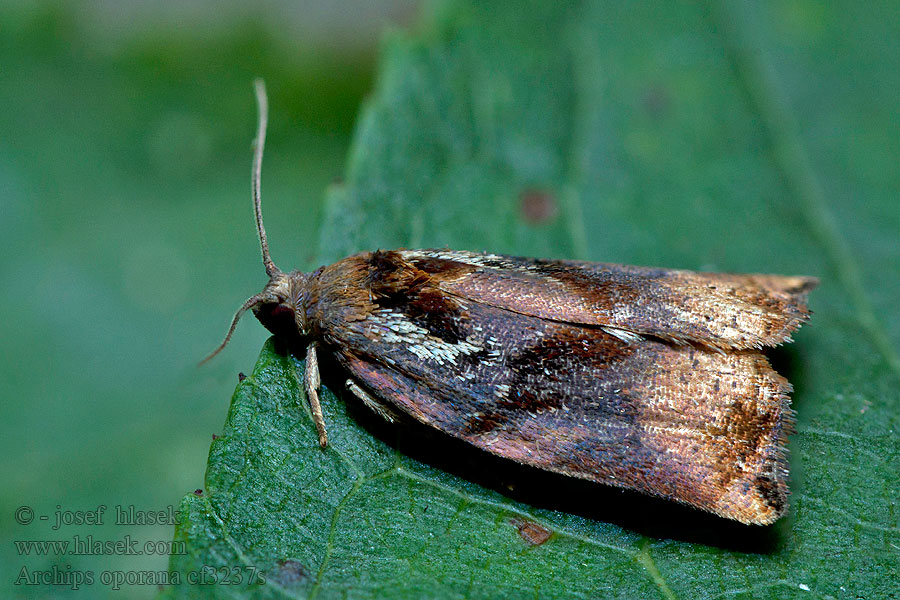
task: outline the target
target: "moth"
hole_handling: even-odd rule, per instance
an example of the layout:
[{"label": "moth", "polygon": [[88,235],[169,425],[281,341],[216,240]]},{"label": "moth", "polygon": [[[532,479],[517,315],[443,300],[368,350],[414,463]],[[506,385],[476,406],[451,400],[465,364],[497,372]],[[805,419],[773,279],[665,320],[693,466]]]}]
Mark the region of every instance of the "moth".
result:
[{"label": "moth", "polygon": [[241,306],[216,354],[228,343],[242,314],[249,309],[272,334],[306,348],[305,389],[321,447],[327,446],[326,425],[320,408],[318,355],[328,352],[346,370],[348,390],[389,421],[403,414],[500,457],[562,474],[666,497],[747,524],[770,524],[785,513],[788,498],[786,444],[793,422],[789,382],[774,371],[760,350],[790,341],[790,334],[808,319],[807,295],[817,284],[815,277],[721,274],[576,261],[548,260],[440,249],[363,252],[308,273],[281,271],[271,259],[261,213],[260,176],[267,117],[267,101],[261,81],[256,84],[260,115],[255,145],[252,187],[255,215],[268,284]]}]

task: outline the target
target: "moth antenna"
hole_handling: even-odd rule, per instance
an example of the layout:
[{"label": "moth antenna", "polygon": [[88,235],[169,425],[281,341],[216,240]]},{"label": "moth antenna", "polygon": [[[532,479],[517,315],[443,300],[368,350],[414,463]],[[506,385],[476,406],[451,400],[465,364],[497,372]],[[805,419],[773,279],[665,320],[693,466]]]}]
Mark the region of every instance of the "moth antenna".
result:
[{"label": "moth antenna", "polygon": [[264,301],[267,297],[262,293],[253,296],[245,301],[235,314],[228,331],[223,341],[214,351],[197,364],[200,366],[209,361],[225,348],[231,338],[242,315],[249,309]]},{"label": "moth antenna", "polygon": [[261,246],[263,261],[267,274],[270,278],[282,273],[272,260],[269,251],[266,233],[263,222],[261,210],[261,167],[266,134],[268,115],[268,104],[265,84],[262,79],[256,79],[254,83],[258,110],[258,124],[256,137],[254,141],[254,153],[252,177],[252,192],[256,222]]},{"label": "moth antenna", "polygon": [[[267,274],[271,278],[282,274],[281,270],[275,265],[271,258],[261,212],[261,166],[266,134],[268,115],[268,103],[264,80],[256,79],[254,83],[256,97],[258,108],[258,122],[256,136],[254,140],[254,153],[251,183],[255,217],[260,241],[263,261]],[[210,360],[225,348],[230,340],[242,315],[249,309],[264,301],[268,297],[263,293],[259,293],[246,300],[235,314],[224,340],[215,350],[200,362],[198,366],[202,365]]]}]

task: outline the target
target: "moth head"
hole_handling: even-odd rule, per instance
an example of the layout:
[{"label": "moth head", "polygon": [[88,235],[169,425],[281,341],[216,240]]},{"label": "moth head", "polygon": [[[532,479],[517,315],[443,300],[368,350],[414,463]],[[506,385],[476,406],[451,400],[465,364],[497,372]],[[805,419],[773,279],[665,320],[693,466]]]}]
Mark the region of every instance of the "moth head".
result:
[{"label": "moth head", "polygon": [[218,348],[201,362],[202,365],[224,349],[230,340],[240,319],[247,310],[251,310],[257,318],[271,333],[285,340],[289,340],[306,338],[309,334],[306,318],[303,293],[306,283],[307,275],[301,272],[286,274],[278,270],[271,275],[269,281],[261,292],[247,299],[235,314],[225,338]]},{"label": "moth head", "polygon": [[299,272],[285,274],[280,271],[272,276],[263,291],[247,301],[257,319],[273,334],[287,340],[294,338],[306,338],[309,332],[306,320],[303,291],[306,283],[306,274]]},{"label": "moth head", "polygon": [[225,348],[243,314],[250,308],[265,327],[275,335],[291,338],[297,336],[305,338],[308,334],[302,292],[305,286],[307,276],[300,272],[284,273],[274,263],[270,255],[261,212],[261,195],[260,191],[261,165],[266,131],[268,107],[264,83],[257,79],[255,86],[259,115],[257,134],[254,143],[254,158],[251,184],[255,215],[264,266],[269,277],[269,281],[261,292],[247,299],[233,317],[230,327],[222,343],[208,356],[201,363],[208,361]]}]

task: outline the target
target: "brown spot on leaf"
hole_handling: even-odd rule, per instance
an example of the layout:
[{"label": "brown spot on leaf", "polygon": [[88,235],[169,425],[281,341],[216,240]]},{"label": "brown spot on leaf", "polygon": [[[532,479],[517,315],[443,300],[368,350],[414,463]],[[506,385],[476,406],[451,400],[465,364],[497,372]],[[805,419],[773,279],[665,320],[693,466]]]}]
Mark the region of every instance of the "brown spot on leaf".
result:
[{"label": "brown spot on leaf", "polygon": [[309,573],[306,567],[298,561],[293,559],[284,559],[278,561],[274,569],[268,574],[271,579],[283,585],[295,585],[304,581],[309,577]]},{"label": "brown spot on leaf", "polygon": [[520,193],[519,199],[521,216],[528,223],[532,225],[542,225],[552,220],[557,216],[558,210],[558,204],[554,195],[546,190],[532,189],[527,189]]},{"label": "brown spot on leaf", "polygon": [[202,496],[203,494],[203,490],[198,488],[193,492],[196,496]]},{"label": "brown spot on leaf", "polygon": [[656,117],[660,116],[666,112],[670,104],[670,98],[666,89],[659,85],[654,85],[645,92],[642,99],[642,104],[645,111],[652,116]]},{"label": "brown spot on leaf", "polygon": [[552,532],[538,523],[520,517],[516,517],[509,520],[509,523],[516,527],[520,536],[524,540],[531,545],[538,546],[546,542],[551,537]]}]

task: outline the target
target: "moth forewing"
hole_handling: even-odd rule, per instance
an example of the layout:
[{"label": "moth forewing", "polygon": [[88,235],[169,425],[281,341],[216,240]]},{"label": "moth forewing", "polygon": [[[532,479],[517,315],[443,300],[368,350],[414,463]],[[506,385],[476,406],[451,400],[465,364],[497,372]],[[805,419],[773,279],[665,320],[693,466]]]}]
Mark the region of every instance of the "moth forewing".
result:
[{"label": "moth forewing", "polygon": [[411,265],[432,275],[444,291],[524,314],[585,325],[604,325],[639,334],[647,334],[670,340],[696,343],[726,349],[762,348],[789,341],[789,334],[809,318],[805,297],[818,283],[816,278],[708,273],[592,262],[549,260],[445,250],[406,250],[399,255]]},{"label": "moth forewing", "polygon": [[[365,389],[415,419],[502,457],[556,472],[664,496],[746,523],[770,523],[785,512],[787,496],[786,436],[792,424],[787,381],[772,370],[762,353],[754,350],[725,351],[700,345],[676,344],[651,337],[611,335],[603,328],[527,315],[471,298],[444,293],[440,276],[425,276],[397,251],[359,254],[324,269],[318,282],[319,313],[329,317],[320,323],[336,357]],[[500,296],[507,279],[498,278],[491,293]]]}]

